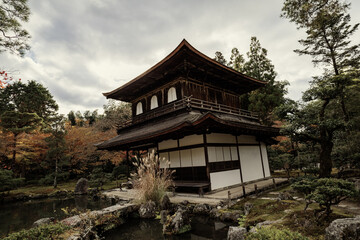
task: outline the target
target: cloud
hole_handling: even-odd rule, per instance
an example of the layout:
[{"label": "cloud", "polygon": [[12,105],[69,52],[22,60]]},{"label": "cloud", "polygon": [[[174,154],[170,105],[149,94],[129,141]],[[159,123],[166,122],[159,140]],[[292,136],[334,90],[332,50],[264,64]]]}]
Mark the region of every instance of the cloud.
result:
[{"label": "cloud", "polygon": [[[304,36],[303,32],[297,31],[295,25],[279,17],[283,0],[268,1],[254,0],[240,1],[236,0],[222,1],[197,0],[170,1],[156,0],[151,1],[107,0],[102,1],[94,0],[61,1],[29,0],[32,13],[29,22],[24,25],[32,36],[31,43],[32,49],[23,59],[6,53],[0,56],[3,67],[19,70],[21,79],[35,79],[48,87],[59,105],[61,113],[67,113],[71,110],[101,109],[106,100],[102,93],[115,89],[148,69],[166,56],[185,38],[197,49],[210,57],[217,51],[221,51],[228,58],[233,47],[237,47],[244,55],[248,50],[251,36],[256,36],[268,51],[269,57],[273,62],[280,80],[288,80],[291,84],[289,88],[289,97],[299,99],[302,93],[308,86],[308,79],[322,71],[313,68],[310,58],[296,55],[293,50],[299,47],[297,40]],[[356,14],[360,8],[360,4],[353,1],[352,17],[354,22],[360,21]]]}]

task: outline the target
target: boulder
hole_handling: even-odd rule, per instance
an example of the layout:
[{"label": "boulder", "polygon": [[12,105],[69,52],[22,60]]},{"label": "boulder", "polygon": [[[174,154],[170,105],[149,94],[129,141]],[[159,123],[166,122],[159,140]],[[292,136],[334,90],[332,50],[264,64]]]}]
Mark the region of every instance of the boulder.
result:
[{"label": "boulder", "polygon": [[240,227],[230,226],[228,232],[227,236],[227,240],[245,240],[245,239],[247,232],[246,228]]},{"label": "boulder", "polygon": [[156,204],[152,201],[148,201],[148,202],[141,205],[139,209],[139,212],[140,218],[155,218],[156,216]]},{"label": "boulder", "polygon": [[191,230],[191,227],[189,215],[187,211],[186,210],[178,209],[175,213],[175,214],[171,216],[167,216],[166,219],[165,223],[163,225],[163,234],[168,235],[176,235],[184,233]]},{"label": "boulder", "polygon": [[167,194],[166,194],[161,198],[160,203],[160,209],[163,210],[167,210],[171,208],[171,203],[169,198]]},{"label": "boulder", "polygon": [[193,210],[194,215],[195,214],[205,214],[203,215],[207,214],[207,216],[210,212],[211,208],[206,204],[196,204]]},{"label": "boulder", "polygon": [[128,181],[124,183],[121,183],[121,188],[132,189],[133,187],[133,183],[130,181]]},{"label": "boulder", "polygon": [[88,182],[88,180],[84,178],[80,178],[77,183],[75,187],[74,193],[78,195],[87,194],[89,185]]},{"label": "boulder", "polygon": [[357,218],[349,218],[337,219],[332,222],[326,229],[325,238],[327,240],[360,240],[360,216],[355,217]]},{"label": "boulder", "polygon": [[54,218],[42,218],[38,220],[33,223],[33,227],[36,227],[52,223],[54,222]]},{"label": "boulder", "polygon": [[354,179],[354,185],[356,190],[360,192],[360,179],[358,178],[359,179]]},{"label": "boulder", "polygon": [[167,218],[167,217],[169,214],[170,213],[166,210],[161,210],[160,213],[160,223],[163,224],[166,222]]},{"label": "boulder", "polygon": [[253,207],[253,204],[249,202],[246,202],[244,205],[244,214],[247,216],[250,212]]},{"label": "boulder", "polygon": [[228,221],[233,222],[238,222],[238,218],[240,218],[243,214],[243,212],[239,210],[234,210],[230,211],[226,211],[222,212],[219,219],[221,220],[219,221],[224,221],[224,222]]}]

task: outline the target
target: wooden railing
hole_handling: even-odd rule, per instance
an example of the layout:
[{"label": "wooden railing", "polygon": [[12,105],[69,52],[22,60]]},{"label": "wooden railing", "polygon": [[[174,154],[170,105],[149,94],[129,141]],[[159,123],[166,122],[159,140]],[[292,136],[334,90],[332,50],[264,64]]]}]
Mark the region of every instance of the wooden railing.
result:
[{"label": "wooden railing", "polygon": [[199,99],[194,98],[190,96],[191,97],[185,97],[181,99],[167,104],[163,106],[138,115],[133,117],[133,119],[127,121],[118,126],[118,130],[119,129],[129,126],[133,124],[143,122],[162,115],[182,109],[186,108],[191,109],[191,108],[195,109],[206,110],[214,112],[218,112],[223,113],[255,119],[258,119],[258,115],[256,113],[245,110],[232,107],[223,104],[219,104],[206,101]]}]

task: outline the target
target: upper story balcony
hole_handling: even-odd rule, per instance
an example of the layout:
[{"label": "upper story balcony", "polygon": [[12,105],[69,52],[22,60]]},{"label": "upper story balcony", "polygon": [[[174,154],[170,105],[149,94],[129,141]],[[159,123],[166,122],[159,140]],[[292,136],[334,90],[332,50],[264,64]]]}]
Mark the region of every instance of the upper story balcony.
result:
[{"label": "upper story balcony", "polygon": [[185,97],[179,100],[169,103],[165,105],[140,114],[133,117],[132,119],[125,122],[118,126],[118,129],[121,129],[130,126],[130,125],[140,123],[169,113],[177,111],[181,109],[194,109],[206,111],[216,112],[234,115],[236,116],[245,117],[251,119],[258,120],[258,114],[253,112],[241,109],[228,106],[223,104],[219,104],[194,98],[191,96]]}]

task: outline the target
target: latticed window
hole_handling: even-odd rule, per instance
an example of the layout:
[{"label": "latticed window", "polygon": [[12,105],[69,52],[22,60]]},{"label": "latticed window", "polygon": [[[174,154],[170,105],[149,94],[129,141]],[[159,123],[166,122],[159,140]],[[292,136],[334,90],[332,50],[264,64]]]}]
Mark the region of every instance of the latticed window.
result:
[{"label": "latticed window", "polygon": [[158,107],[158,100],[156,95],[152,96],[151,100],[150,109],[153,109]]},{"label": "latticed window", "polygon": [[138,102],[136,106],[136,115],[138,115],[143,113],[143,107],[141,102]]},{"label": "latticed window", "polygon": [[175,87],[171,87],[168,91],[168,100],[167,102],[169,103],[173,101],[177,100],[176,90]]}]

